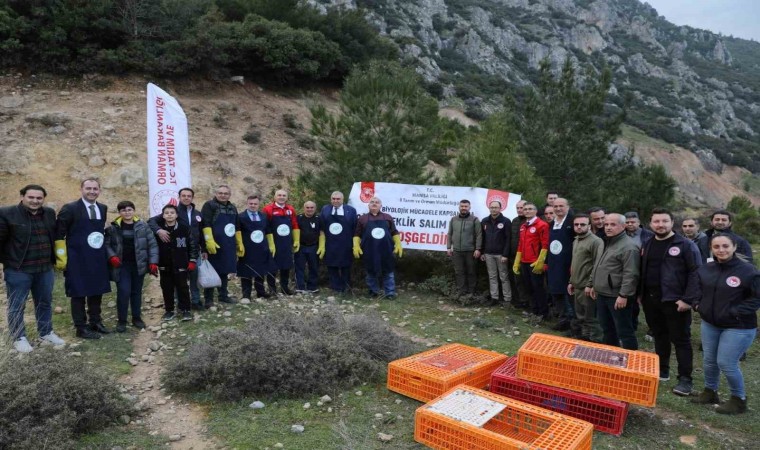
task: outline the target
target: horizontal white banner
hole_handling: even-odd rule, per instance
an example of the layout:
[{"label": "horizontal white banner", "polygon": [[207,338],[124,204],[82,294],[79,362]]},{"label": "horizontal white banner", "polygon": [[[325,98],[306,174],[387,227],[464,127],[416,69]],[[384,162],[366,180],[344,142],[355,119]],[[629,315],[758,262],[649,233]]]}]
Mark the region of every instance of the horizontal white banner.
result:
[{"label": "horizontal white banner", "polygon": [[465,199],[471,201],[471,213],[481,219],[490,215],[488,204],[495,200],[501,202],[503,215],[511,219],[516,217],[516,203],[521,199],[520,195],[503,191],[468,187],[415,185],[375,182],[355,182],[352,187],[348,202],[360,214],[367,213],[369,200],[373,197],[378,197],[382,202],[382,211],[388,213],[394,218],[396,226],[400,233],[403,247],[409,249],[446,251],[448,226],[452,216],[458,214],[460,201]]}]

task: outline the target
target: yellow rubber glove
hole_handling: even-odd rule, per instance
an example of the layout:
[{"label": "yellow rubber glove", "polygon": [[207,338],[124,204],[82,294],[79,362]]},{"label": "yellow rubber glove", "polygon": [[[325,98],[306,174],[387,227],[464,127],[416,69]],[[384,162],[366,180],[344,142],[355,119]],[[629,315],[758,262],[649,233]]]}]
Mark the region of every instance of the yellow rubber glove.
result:
[{"label": "yellow rubber glove", "polygon": [[515,261],[513,265],[513,273],[516,275],[520,275],[520,266],[522,257],[522,253],[521,252],[517,252],[516,254]]},{"label": "yellow rubber glove", "polygon": [[67,257],[66,244],[65,240],[57,240],[54,242],[55,256],[56,258],[55,269],[60,270],[65,270],[67,265]]},{"label": "yellow rubber glove", "polygon": [[276,252],[276,248],[274,242],[273,234],[269,233],[271,234],[266,234],[266,237],[271,255],[274,257]]},{"label": "yellow rubber glove", "polygon": [[318,255],[319,259],[323,259],[325,254],[325,248],[326,238],[324,234],[320,234],[318,241],[318,246],[316,254]]},{"label": "yellow rubber glove", "polygon": [[360,237],[356,236],[354,237],[353,238],[353,253],[354,257],[358,259],[363,253],[363,252],[360,245],[361,240]]},{"label": "yellow rubber glove", "polygon": [[292,229],[293,239],[293,252],[296,253],[300,250],[300,240],[301,230],[299,229],[294,229],[293,231]]},{"label": "yellow rubber glove", "polygon": [[538,258],[535,262],[530,265],[533,273],[539,275],[544,273],[545,260],[547,255],[547,249],[542,249],[539,254]]},{"label": "yellow rubber glove", "polygon": [[393,253],[396,254],[400,259],[403,255],[403,249],[401,245],[401,242],[400,235],[393,235],[392,238],[394,242],[394,246]]},{"label": "yellow rubber glove", "polygon": [[202,229],[207,251],[207,252],[213,255],[217,253],[217,250],[221,247],[215,241],[213,237],[212,227],[206,227]]},{"label": "yellow rubber glove", "polygon": [[243,242],[242,234],[240,230],[235,233],[236,247],[236,253],[238,258],[241,258],[245,256],[245,248]]}]

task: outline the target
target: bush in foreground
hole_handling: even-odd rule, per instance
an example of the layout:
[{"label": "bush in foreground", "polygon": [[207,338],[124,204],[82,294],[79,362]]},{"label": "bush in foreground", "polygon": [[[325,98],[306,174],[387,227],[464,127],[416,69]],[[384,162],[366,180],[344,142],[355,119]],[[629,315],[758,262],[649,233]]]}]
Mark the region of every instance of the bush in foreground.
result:
[{"label": "bush in foreground", "polygon": [[281,313],[256,319],[243,330],[225,329],[212,334],[207,342],[193,345],[184,357],[173,362],[164,375],[164,382],[169,389],[180,392],[210,392],[218,398],[234,400],[253,394],[265,394],[289,396],[323,393],[341,387],[379,380],[385,372],[387,363],[412,353],[411,343],[394,334],[382,319],[360,315],[344,316],[338,311],[328,311],[315,316],[300,316],[290,313]]},{"label": "bush in foreground", "polygon": [[[128,412],[128,405],[122,398],[115,383],[92,367],[85,367],[82,359],[66,355],[60,351],[41,348],[21,357],[5,354],[0,356],[0,448],[27,449],[41,449],[48,448],[65,449],[74,448],[74,440],[77,434],[89,432],[109,425]],[[0,351],[5,353],[5,349],[0,346]]]}]

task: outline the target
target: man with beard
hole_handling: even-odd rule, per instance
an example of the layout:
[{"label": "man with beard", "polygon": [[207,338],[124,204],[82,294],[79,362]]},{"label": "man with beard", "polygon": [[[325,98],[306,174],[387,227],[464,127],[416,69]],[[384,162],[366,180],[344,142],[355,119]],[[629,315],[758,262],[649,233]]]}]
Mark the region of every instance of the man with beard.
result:
[{"label": "man with beard", "polygon": [[590,217],[591,225],[591,232],[604,240],[606,236],[604,228],[604,220],[606,214],[604,208],[596,206],[589,209],[588,213]]},{"label": "man with beard", "polygon": [[647,322],[652,331],[660,365],[660,380],[669,380],[669,365],[672,343],[675,348],[678,365],[678,384],[672,391],[678,395],[687,396],[691,394],[692,388],[693,355],[691,343],[691,304],[700,298],[697,270],[701,264],[701,256],[698,248],[693,242],[673,232],[673,216],[668,210],[661,208],[654,208],[649,225],[656,235],[642,249],[642,266],[640,282],[641,301]]},{"label": "man with beard", "polygon": [[567,287],[568,293],[574,296],[575,318],[571,323],[571,337],[593,342],[601,342],[601,331],[597,320],[596,305],[590,295],[592,283],[592,270],[602,254],[604,246],[602,239],[590,232],[590,219],[588,214],[580,213],[572,219],[575,236],[572,252],[572,257],[569,283]]},{"label": "man with beard", "polygon": [[[709,241],[716,232],[732,234],[736,241],[737,245],[736,253],[745,256],[752,265],[753,263],[753,254],[751,246],[744,238],[733,232],[732,227],[732,223],[733,217],[732,213],[726,210],[718,210],[711,215],[711,228],[705,232]],[[712,261],[712,255],[710,254],[707,259],[708,261]]]},{"label": "man with beard", "polygon": [[475,294],[477,276],[476,271],[476,263],[480,256],[480,249],[482,245],[482,230],[480,220],[470,212],[471,204],[469,200],[464,199],[459,202],[459,214],[451,218],[448,229],[448,243],[447,254],[453,261],[458,292],[459,296],[471,295]]}]

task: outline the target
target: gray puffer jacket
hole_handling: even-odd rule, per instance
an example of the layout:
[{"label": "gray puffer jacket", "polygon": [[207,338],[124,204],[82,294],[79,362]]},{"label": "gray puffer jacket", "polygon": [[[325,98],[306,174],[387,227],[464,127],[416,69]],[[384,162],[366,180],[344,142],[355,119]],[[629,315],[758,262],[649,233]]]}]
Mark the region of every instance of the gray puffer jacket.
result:
[{"label": "gray puffer jacket", "polygon": [[[135,259],[136,257],[138,275],[142,276],[148,272],[149,264],[158,264],[159,259],[158,250],[158,246],[152,231],[146,223],[135,217],[134,224]],[[123,237],[121,225],[122,218],[119,217],[105,230],[107,255],[109,259],[115,255],[123,260]],[[120,268],[116,268],[110,267],[110,277],[112,281],[117,282],[119,281]]]}]

